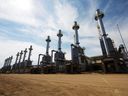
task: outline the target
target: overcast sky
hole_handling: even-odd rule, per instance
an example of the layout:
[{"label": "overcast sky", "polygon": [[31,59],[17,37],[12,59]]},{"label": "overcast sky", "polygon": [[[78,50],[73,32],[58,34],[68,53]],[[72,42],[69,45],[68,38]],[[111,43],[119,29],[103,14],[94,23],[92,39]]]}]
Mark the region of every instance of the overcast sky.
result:
[{"label": "overcast sky", "polygon": [[49,34],[50,38],[51,36],[50,50],[55,49],[56,51],[57,47],[58,39],[56,35],[57,35],[59,29],[61,29],[63,34],[62,41],[62,51],[67,53],[66,54],[66,58],[70,60],[71,55],[70,48],[70,44],[75,42],[74,41],[73,36],[75,31],[71,29],[74,23],[74,21],[77,21],[80,26],[79,32],[80,46],[86,48],[85,53],[86,55],[90,57],[91,56],[102,55],[99,40],[98,31],[96,27],[96,22],[94,19],[96,9],[101,9],[105,14],[105,18],[104,16],[103,20],[107,34],[115,41],[115,45],[118,49],[118,46],[122,43],[118,31],[117,33],[117,29],[116,25],[119,24],[121,32],[125,41],[125,42],[128,47],[128,35],[127,31],[128,25],[128,0],[0,0],[0,68],[3,64],[5,59],[10,56],[13,55],[13,60],[12,65],[14,62],[16,57],[16,53],[27,48],[31,45],[33,45],[32,57],[30,58],[33,60],[33,64],[37,64],[37,60],[39,52],[40,53],[45,53],[46,49],[46,44],[45,40]]}]

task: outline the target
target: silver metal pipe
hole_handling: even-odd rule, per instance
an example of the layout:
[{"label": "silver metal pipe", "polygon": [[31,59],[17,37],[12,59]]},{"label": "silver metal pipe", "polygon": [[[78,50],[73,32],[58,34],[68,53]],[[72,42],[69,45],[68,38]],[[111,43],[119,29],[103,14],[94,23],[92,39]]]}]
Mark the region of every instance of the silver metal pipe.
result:
[{"label": "silver metal pipe", "polygon": [[8,60],[7,61],[6,66],[8,66],[10,61],[9,62],[10,57],[6,59]]},{"label": "silver metal pipe", "polygon": [[56,50],[52,50],[51,53],[51,62],[53,62],[53,52],[58,52]]},{"label": "silver metal pipe", "polygon": [[7,60],[8,59],[5,59],[4,66],[6,66]]}]

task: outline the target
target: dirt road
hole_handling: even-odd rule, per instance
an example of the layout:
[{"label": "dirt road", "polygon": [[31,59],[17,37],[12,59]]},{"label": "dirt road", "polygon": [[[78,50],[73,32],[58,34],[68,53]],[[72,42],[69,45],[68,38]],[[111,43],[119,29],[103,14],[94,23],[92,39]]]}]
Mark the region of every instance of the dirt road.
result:
[{"label": "dirt road", "polygon": [[48,75],[40,74],[36,75],[30,74],[0,74],[0,96],[128,96],[128,75],[126,74],[104,74],[106,75],[100,74],[77,74],[72,75],[66,74],[52,74]]}]

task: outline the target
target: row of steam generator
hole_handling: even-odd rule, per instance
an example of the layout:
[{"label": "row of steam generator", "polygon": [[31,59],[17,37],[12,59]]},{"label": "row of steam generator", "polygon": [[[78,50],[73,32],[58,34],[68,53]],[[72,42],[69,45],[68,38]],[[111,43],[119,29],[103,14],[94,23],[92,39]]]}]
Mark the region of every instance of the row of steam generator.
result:
[{"label": "row of steam generator", "polygon": [[[100,39],[100,43],[103,55],[101,56],[87,57],[84,53],[84,47],[83,49],[80,45],[78,33],[79,26],[76,21],[72,28],[75,32],[75,36],[74,37],[75,43],[73,44],[71,44],[71,60],[66,60],[65,57],[65,52],[62,51],[61,46],[61,39],[63,35],[60,29],[57,35],[58,37],[58,50],[52,50],[50,54],[49,51],[49,46],[51,41],[50,36],[47,37],[46,42],[47,42],[46,49],[46,53],[44,54],[39,54],[38,57],[38,61],[37,65],[32,65],[32,61],[30,58],[33,49],[31,45],[29,49],[27,52],[27,48],[23,51],[17,53],[16,56],[15,64],[11,65],[12,60],[13,58],[12,56],[6,59],[5,58],[4,66],[0,69],[1,73],[35,73],[33,74],[42,73],[46,73],[44,74],[53,73],[75,73],[90,72],[94,72],[113,73],[127,73],[128,71],[128,53],[126,49],[122,43],[117,49],[114,45],[114,42],[108,37],[105,31],[105,30],[102,19],[104,16],[104,15],[98,8],[96,11],[95,19],[98,23],[97,27],[99,31]],[[26,55],[28,51],[28,57],[26,60]]]}]

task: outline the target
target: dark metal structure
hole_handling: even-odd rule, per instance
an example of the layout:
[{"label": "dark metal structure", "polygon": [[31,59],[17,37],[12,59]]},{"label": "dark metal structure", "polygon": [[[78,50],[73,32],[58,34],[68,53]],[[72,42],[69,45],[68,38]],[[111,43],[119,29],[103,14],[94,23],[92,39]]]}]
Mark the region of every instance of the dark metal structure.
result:
[{"label": "dark metal structure", "polygon": [[32,49],[32,45],[31,45],[28,52],[29,52],[28,57],[28,59],[24,61],[24,71],[25,73],[29,73],[31,70],[32,66],[32,62],[31,58],[33,47]]},{"label": "dark metal structure", "polygon": [[[16,55],[16,58],[15,63],[12,67],[12,72],[15,73],[30,73],[32,66],[32,62],[30,58],[31,57],[32,49],[33,51],[32,44],[29,49],[28,59],[26,61],[27,48],[23,51],[21,50],[20,54],[19,51]],[[23,56],[23,60],[22,58]],[[21,61],[22,59],[22,63]],[[24,52],[24,53],[23,54],[23,52]]]},{"label": "dark metal structure", "polygon": [[80,47],[78,32],[79,26],[75,20],[75,23],[73,27],[72,28],[75,32],[74,38],[75,36],[74,40],[75,38],[75,44],[71,44],[71,64],[67,64],[66,67],[66,72],[69,73],[79,73],[83,71],[86,71],[87,69],[87,63],[86,56],[84,54],[84,48]]},{"label": "dark metal structure", "polygon": [[[42,67],[41,68],[41,71],[46,74],[49,73],[53,73],[54,71],[54,66],[52,62],[51,61],[52,59],[49,53],[49,50],[50,46],[49,45],[51,41],[51,40],[49,35],[46,40],[47,43],[46,48],[46,54],[39,54],[38,61],[38,66]],[[40,56],[42,56],[42,60],[40,62]]]},{"label": "dark metal structure", "polygon": [[11,69],[11,64],[13,57],[13,56],[10,57],[5,59],[5,61],[3,67],[1,68],[1,72],[4,73],[10,73]]},{"label": "dark metal structure", "polygon": [[[38,57],[38,64],[36,65],[32,65],[31,55],[33,50],[32,45],[27,50],[27,48],[23,51],[17,53],[16,56],[15,62],[11,67],[11,64],[13,57],[6,58],[3,66],[0,71],[2,73],[38,73],[36,74],[43,73],[47,74],[52,73],[73,73],[90,72],[97,72],[112,73],[124,73],[128,72],[128,53],[126,49],[125,50],[126,46],[122,44],[117,49],[114,45],[114,43],[110,37],[106,33],[102,19],[103,19],[104,15],[105,14],[98,9],[96,11],[95,20],[96,20],[98,25],[97,26],[99,32],[101,49],[102,49],[102,56],[95,56],[90,58],[86,56],[84,52],[85,48],[83,48],[80,46],[79,37],[78,31],[80,27],[79,26],[75,20],[73,27],[71,28],[75,31],[74,38],[74,42],[75,43],[71,44],[71,60],[66,60],[65,55],[65,54],[61,49],[62,40],[61,39],[63,35],[61,30],[60,29],[57,35],[58,37],[58,49],[56,50],[52,50],[50,55],[49,53],[49,50],[50,46],[49,46],[51,41],[50,36],[47,37],[46,42],[46,53],[44,54],[39,54]],[[28,56],[27,58],[27,54],[28,52]]]},{"label": "dark metal structure", "polygon": [[95,19],[98,23],[98,28],[100,35],[100,42],[103,55],[103,60],[102,58],[103,62],[103,70],[105,73],[108,72],[122,72],[126,71],[126,66],[124,61],[122,60],[123,58],[119,52],[118,51],[116,47],[115,49],[114,43],[111,39],[111,38],[108,37],[105,31],[104,25],[102,19],[104,16],[103,12],[101,12],[98,8],[96,11]]},{"label": "dark metal structure", "polygon": [[12,72],[15,73],[18,68],[18,63],[19,55],[19,51],[16,55],[16,59],[15,62],[12,67]]},{"label": "dark metal structure", "polygon": [[56,72],[65,72],[65,54],[66,53],[62,52],[61,47],[61,42],[62,44],[61,39],[61,38],[63,35],[60,29],[58,35],[57,33],[58,39],[58,50],[57,51],[53,50],[52,53],[55,52],[56,52],[54,55],[54,59],[56,67]]},{"label": "dark metal structure", "polygon": [[21,61],[23,53],[22,49],[19,56],[18,67],[16,72],[19,73],[20,73],[21,69]]}]

